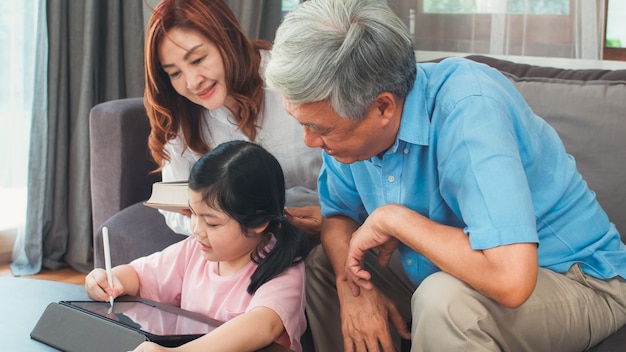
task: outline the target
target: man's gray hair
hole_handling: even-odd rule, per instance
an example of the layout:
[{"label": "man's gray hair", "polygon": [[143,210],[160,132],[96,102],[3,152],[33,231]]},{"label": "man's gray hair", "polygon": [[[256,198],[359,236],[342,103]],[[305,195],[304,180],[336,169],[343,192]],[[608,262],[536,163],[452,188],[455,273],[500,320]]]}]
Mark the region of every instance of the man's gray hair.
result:
[{"label": "man's gray hair", "polygon": [[414,82],[416,73],[415,58],[411,38],[404,24],[387,5],[385,0],[307,0],[287,15],[277,31],[270,60],[265,73],[267,84],[280,91],[289,102],[296,105],[327,101],[342,118],[361,119],[376,96],[384,92],[390,92],[402,98],[406,97]]}]

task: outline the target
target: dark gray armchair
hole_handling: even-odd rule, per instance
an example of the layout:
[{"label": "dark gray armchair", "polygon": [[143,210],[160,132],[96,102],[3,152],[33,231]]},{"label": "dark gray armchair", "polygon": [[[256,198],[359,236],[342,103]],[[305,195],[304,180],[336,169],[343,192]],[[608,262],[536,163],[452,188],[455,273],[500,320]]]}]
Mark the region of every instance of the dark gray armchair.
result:
[{"label": "dark gray armchair", "polygon": [[127,263],[132,259],[155,252],[186,237],[172,232],[167,226],[162,215],[155,209],[147,207],[142,204],[151,194],[151,184],[162,179],[159,173],[154,174],[155,165],[150,156],[147,141],[150,129],[142,98],[128,98],[101,103],[92,108],[90,115],[91,192],[92,198],[94,261],[94,267],[104,267],[101,227],[107,225],[109,233],[112,265]]}]

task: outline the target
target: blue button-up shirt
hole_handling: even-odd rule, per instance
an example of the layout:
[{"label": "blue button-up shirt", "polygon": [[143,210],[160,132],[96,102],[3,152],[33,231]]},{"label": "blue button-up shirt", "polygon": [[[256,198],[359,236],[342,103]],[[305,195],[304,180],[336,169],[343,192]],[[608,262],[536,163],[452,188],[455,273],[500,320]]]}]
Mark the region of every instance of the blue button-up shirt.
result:
[{"label": "blue button-up shirt", "polygon": [[[383,155],[347,165],[338,162],[326,154],[319,180],[320,202],[324,216],[345,215],[360,223],[379,206],[392,203],[401,204],[439,223],[463,228],[473,249],[480,250],[508,244],[527,242],[538,243],[539,266],[565,273],[573,263],[580,263],[586,273],[601,278],[626,277],[626,249],[616,229],[577,170],[572,156],[567,153],[555,130],[533,112],[511,82],[496,70],[469,60],[454,58],[437,63],[418,64],[417,79],[405,102],[399,131],[394,144]],[[416,284],[439,269],[427,259],[406,246],[399,247],[408,276]]]}]

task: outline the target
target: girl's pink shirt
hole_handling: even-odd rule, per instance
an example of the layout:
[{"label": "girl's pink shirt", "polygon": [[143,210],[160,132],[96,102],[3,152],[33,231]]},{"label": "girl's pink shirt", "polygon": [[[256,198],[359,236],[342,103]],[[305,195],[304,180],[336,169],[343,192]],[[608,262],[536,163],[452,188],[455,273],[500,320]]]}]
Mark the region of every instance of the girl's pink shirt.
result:
[{"label": "girl's pink shirt", "polygon": [[303,263],[297,264],[263,285],[251,296],[247,291],[251,276],[257,266],[252,260],[243,268],[236,273],[228,276],[219,276],[217,262],[207,261],[202,255],[201,248],[193,236],[146,257],[139,258],[130,263],[139,276],[140,296],[148,299],[173,305],[223,321],[227,321],[256,307],[266,307],[276,312],[282,320],[286,331],[275,341],[297,352],[303,351],[299,340],[306,328],[306,319],[304,314],[305,302],[305,272]]}]

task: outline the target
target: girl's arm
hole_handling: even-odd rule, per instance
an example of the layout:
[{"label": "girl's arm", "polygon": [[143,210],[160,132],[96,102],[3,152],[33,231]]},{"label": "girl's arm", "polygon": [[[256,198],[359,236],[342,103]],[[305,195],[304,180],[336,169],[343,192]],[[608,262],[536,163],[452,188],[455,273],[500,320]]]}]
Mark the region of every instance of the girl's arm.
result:
[{"label": "girl's arm", "polygon": [[97,268],[91,271],[85,278],[85,286],[86,292],[90,299],[100,301],[108,301],[110,296],[116,297],[124,294],[131,295],[137,295],[139,291],[139,279],[134,269],[128,265],[120,265],[112,269],[113,275],[113,288],[107,280],[106,270],[99,268]]},{"label": "girl's arm", "polygon": [[223,351],[255,351],[270,344],[280,336],[284,329],[282,321],[277,313],[270,309],[265,307],[256,307],[250,311],[240,315],[226,322],[208,334],[200,338],[183,345],[180,351],[204,351],[208,350]]},{"label": "girl's arm", "polygon": [[137,347],[134,351],[179,351],[183,352],[200,351],[215,351],[228,352],[255,351],[270,344],[282,334],[284,327],[279,315],[271,309],[264,307],[256,307],[250,311],[236,317],[221,325],[217,328],[209,333],[201,337],[176,348],[167,348],[151,343],[144,343]]}]

